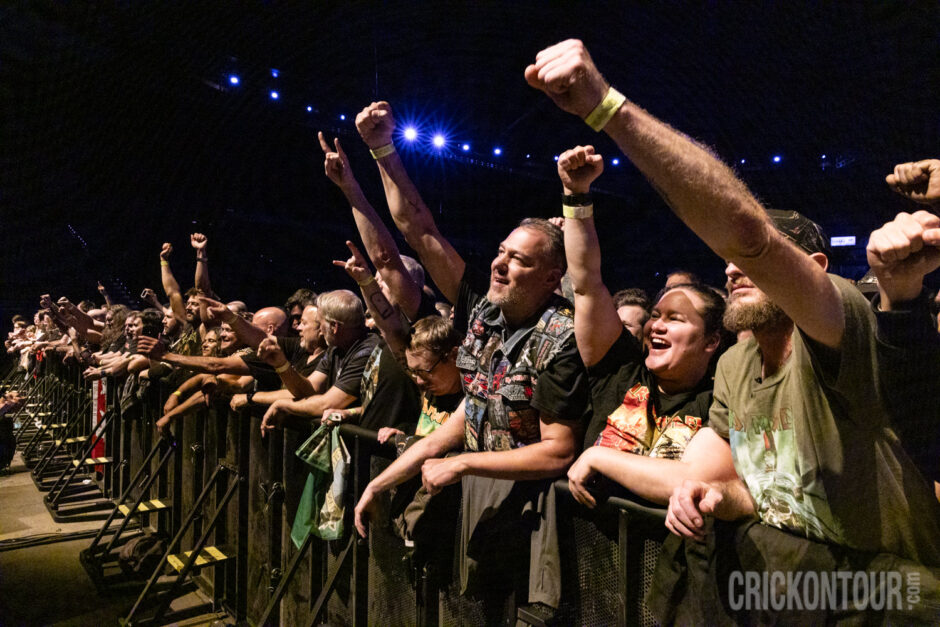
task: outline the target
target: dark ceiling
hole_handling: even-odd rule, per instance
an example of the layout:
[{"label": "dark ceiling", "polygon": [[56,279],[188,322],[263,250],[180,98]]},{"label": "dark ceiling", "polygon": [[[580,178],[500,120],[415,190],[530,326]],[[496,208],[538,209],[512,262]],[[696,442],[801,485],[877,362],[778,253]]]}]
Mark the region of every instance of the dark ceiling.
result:
[{"label": "dark ceiling", "polygon": [[[854,278],[864,271],[864,244],[869,231],[907,206],[884,187],[883,178],[898,161],[937,156],[940,10],[937,3],[710,2],[706,3],[520,2],[136,2],[96,3],[22,2],[0,7],[0,209],[2,213],[2,316],[31,309],[42,291],[90,298],[99,278],[128,299],[159,282],[157,255],[162,240],[176,244],[175,268],[184,288],[191,284],[193,262],[186,235],[197,228],[209,235],[213,285],[224,298],[244,298],[252,307],[281,302],[296,286],[347,287],[348,280],[328,262],[344,253],[343,240],[356,236],[347,206],[325,178],[314,132],[320,128],[343,138],[368,195],[383,212],[382,186],[351,122],[355,113],[373,99],[389,99],[402,119],[414,120],[422,131],[445,128],[451,140],[471,143],[472,151],[413,149],[404,157],[446,234],[473,263],[487,264],[499,239],[524,215],[556,215],[559,189],[552,156],[575,144],[593,142],[609,160],[597,205],[607,280],[612,289],[635,284],[655,289],[661,272],[677,266],[693,267],[715,283],[721,280],[721,263],[676,221],[630,164],[612,165],[615,146],[526,86],[521,73],[539,49],[570,36],[584,39],[604,74],[632,99],[685,132],[711,145],[770,207],[800,209],[824,225],[831,235],[856,235],[857,247],[836,250],[836,268]],[[242,77],[237,88],[225,83],[230,71]]]}]

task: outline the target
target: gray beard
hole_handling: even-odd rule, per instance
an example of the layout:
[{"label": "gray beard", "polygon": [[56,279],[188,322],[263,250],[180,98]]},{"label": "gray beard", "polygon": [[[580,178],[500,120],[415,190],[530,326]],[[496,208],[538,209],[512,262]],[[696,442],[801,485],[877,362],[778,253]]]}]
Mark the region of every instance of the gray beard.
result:
[{"label": "gray beard", "polygon": [[736,333],[747,330],[756,331],[781,326],[790,321],[787,314],[776,304],[765,298],[759,302],[750,304],[729,304],[723,316],[723,324],[729,330]]}]

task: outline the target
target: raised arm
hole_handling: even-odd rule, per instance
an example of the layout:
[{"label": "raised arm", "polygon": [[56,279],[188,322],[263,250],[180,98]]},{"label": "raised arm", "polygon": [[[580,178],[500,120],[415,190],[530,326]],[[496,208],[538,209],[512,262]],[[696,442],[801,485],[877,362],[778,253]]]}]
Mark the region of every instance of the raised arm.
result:
[{"label": "raised arm", "polygon": [[390,105],[386,101],[372,103],[356,116],[356,124],[358,131],[376,158],[392,218],[410,246],[417,252],[422,263],[443,295],[452,303],[456,302],[459,284],[465,268],[463,259],[438,230],[431,214],[407,173],[394,147],[393,140],[395,122]]},{"label": "raised arm", "polygon": [[172,252],[172,245],[169,243],[164,243],[160,253],[161,279],[164,290],[168,298],[172,312],[177,324],[185,325],[187,319],[183,300],[179,285],[173,274],[169,264],[169,258]]},{"label": "raised arm", "polygon": [[612,298],[602,279],[600,249],[593,218],[593,206],[589,197],[590,185],[603,171],[603,161],[600,155],[595,154],[592,146],[579,147],[561,153],[558,162],[558,171],[566,198],[564,205],[565,220],[563,229],[568,270],[575,296],[575,334],[579,352],[586,366],[594,365],[605,355],[624,330]]},{"label": "raised arm", "polygon": [[337,185],[344,194],[351,207],[356,225],[368,255],[388,287],[390,300],[399,307],[411,320],[417,315],[421,300],[421,286],[417,285],[407,271],[401,259],[399,251],[391,234],[364,195],[354,176],[347,157],[338,139],[334,139],[335,149],[331,149],[322,132],[318,134],[321,148],[325,155],[324,169],[327,177]]},{"label": "raised arm", "polygon": [[196,253],[195,287],[207,295],[213,295],[210,283],[209,276],[207,250],[207,239],[205,235],[201,233],[193,233],[190,237],[191,246],[195,249]]},{"label": "raised arm", "polygon": [[359,286],[368,309],[372,315],[376,325],[382,333],[388,345],[401,363],[405,363],[404,351],[408,343],[408,331],[404,326],[398,312],[385,296],[370,271],[367,263],[359,250],[350,240],[346,242],[352,255],[347,261],[333,260],[334,265],[343,267],[351,277]]},{"label": "raised arm", "polygon": [[112,306],[112,302],[108,293],[104,285],[98,280],[97,287],[99,292],[103,298],[105,302],[106,306],[110,307]]},{"label": "raised arm", "polygon": [[836,348],[840,345],[844,327],[841,297],[821,266],[778,233],[761,205],[729,168],[705,147],[672,128],[613,90],[595,66],[583,44],[577,40],[567,40],[540,52],[524,73],[529,84],[543,91],[561,108],[603,128],[659,192],[677,216],[723,259],[732,262],[790,316],[799,328],[824,345]]}]

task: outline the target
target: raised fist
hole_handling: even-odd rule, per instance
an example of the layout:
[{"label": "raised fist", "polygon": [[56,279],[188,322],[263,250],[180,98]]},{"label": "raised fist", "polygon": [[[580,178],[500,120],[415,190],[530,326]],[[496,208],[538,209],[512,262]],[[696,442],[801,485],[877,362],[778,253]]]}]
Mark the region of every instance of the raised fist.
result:
[{"label": "raised fist", "polygon": [[894,219],[872,233],[867,246],[867,260],[878,281],[880,289],[889,302],[904,302],[917,297],[921,290],[924,276],[940,267],[940,217],[922,210],[913,214],[901,213]]},{"label": "raised fist", "polygon": [[525,70],[526,81],[533,87],[544,92],[563,110],[583,118],[587,116],[604,98],[610,86],[597,69],[584,45],[580,40],[570,39],[545,49],[538,53],[534,64],[529,65]]},{"label": "raised fist", "polygon": [[160,260],[167,261],[173,249],[172,245],[169,243],[163,243],[160,253]]},{"label": "raised fist", "polygon": [[204,234],[200,233],[193,233],[190,237],[190,242],[192,247],[198,251],[205,249],[207,242],[207,238]]},{"label": "raised fist", "polygon": [[557,164],[559,176],[567,193],[588,193],[592,182],[603,172],[603,158],[599,155],[594,153],[594,147],[590,146],[579,146],[564,152],[560,155]]},{"label": "raised fist", "polygon": [[392,143],[394,130],[396,125],[390,104],[386,100],[372,103],[363,109],[356,117],[355,123],[361,137],[370,149],[376,149]]},{"label": "raised fist", "polygon": [[898,193],[916,202],[924,204],[935,204],[940,202],[940,159],[928,159],[923,161],[905,163],[896,165],[893,173],[886,176],[886,181],[891,188]]}]

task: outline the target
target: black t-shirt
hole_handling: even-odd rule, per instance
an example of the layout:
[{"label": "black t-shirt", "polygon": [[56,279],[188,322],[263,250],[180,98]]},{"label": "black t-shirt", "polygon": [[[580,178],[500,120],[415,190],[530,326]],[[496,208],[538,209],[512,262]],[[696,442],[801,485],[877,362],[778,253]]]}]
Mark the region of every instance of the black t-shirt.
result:
[{"label": "black t-shirt", "polygon": [[365,366],[374,348],[382,339],[376,335],[367,332],[364,337],[345,350],[334,347],[329,347],[316,368],[316,372],[323,372],[327,377],[327,388],[335,386],[344,392],[359,399],[360,395],[360,383]]},{"label": "black t-shirt", "polygon": [[[640,454],[648,454],[663,432],[668,433],[677,426],[689,432],[684,434],[690,436],[706,423],[712,399],[712,380],[707,376],[693,389],[675,395],[659,392],[655,376],[645,366],[642,350],[635,338],[625,329],[600,361],[587,369],[590,383],[594,413],[585,435],[584,447],[597,444]],[[674,453],[682,454],[677,450],[658,452],[657,456],[672,457]],[[598,441],[603,432],[604,437]]]},{"label": "black t-shirt", "polygon": [[363,370],[360,399],[363,412],[359,422],[361,427],[376,431],[382,427],[394,425],[402,421],[416,419],[421,410],[421,401],[420,390],[411,378],[404,370],[383,340],[373,350]]},{"label": "black t-shirt", "polygon": [[[251,376],[257,381],[257,391],[271,391],[280,389],[282,385],[281,377],[275,372],[275,368],[263,361],[254,350],[239,355],[251,372]],[[292,364],[299,359],[305,359],[309,354],[304,351],[300,344],[299,338],[278,337],[278,343],[288,361]]]}]

